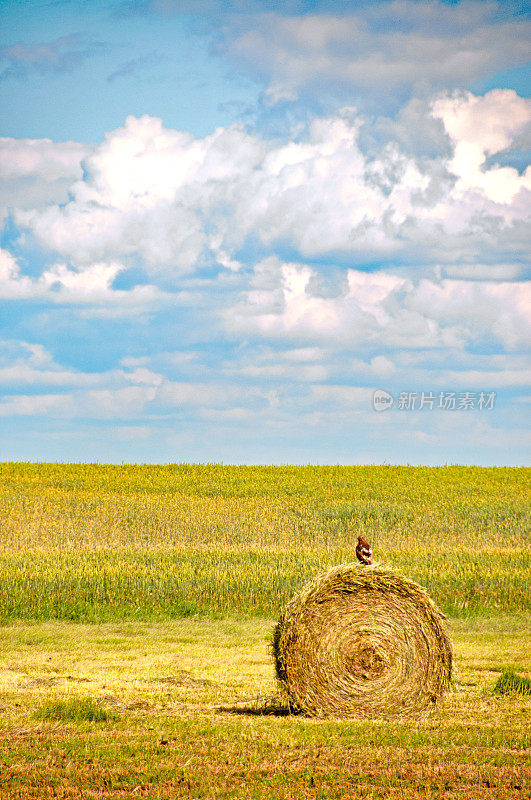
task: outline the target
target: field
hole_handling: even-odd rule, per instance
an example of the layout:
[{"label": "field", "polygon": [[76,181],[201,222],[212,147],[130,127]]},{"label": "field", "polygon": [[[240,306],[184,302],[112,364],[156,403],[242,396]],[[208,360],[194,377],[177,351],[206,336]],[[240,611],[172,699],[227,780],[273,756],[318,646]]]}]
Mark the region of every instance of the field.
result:
[{"label": "field", "polygon": [[[307,467],[224,467],[212,465],[124,466],[39,464],[0,464],[0,683],[0,798],[78,797],[335,798],[395,797],[518,798],[530,795],[529,695],[493,693],[494,683],[506,666],[528,676],[531,669],[531,636],[529,622],[529,470],[513,468]],[[376,559],[420,582],[448,616],[456,663],[454,688],[434,714],[425,720],[356,722],[289,716],[270,700],[275,692],[270,647],[272,628],[282,606],[309,578],[332,565],[352,560],[358,533],[371,540]]]}]

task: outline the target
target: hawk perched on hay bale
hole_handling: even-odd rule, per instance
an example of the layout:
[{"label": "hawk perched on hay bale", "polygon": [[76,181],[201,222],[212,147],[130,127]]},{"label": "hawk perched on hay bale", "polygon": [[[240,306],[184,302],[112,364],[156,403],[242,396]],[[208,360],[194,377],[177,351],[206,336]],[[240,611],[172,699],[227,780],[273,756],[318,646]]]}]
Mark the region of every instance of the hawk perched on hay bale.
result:
[{"label": "hawk perched on hay bale", "polygon": [[372,549],[370,545],[366,539],[362,536],[358,536],[358,543],[356,547],[356,554],[357,558],[362,564],[367,565],[372,565]]}]

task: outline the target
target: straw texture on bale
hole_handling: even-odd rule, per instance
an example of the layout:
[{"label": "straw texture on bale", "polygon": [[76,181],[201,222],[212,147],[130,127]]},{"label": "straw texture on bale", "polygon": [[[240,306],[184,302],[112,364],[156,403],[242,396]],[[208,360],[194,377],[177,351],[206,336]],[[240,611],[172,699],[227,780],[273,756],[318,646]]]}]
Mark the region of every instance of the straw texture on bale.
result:
[{"label": "straw texture on bale", "polygon": [[323,716],[329,715],[367,718],[424,712],[434,706],[451,682],[452,658],[451,644],[443,626],[442,617],[425,590],[410,580],[379,566],[366,567],[356,564],[345,564],[333,568],[310,582],[287,605],[275,629],[273,641],[277,678],[292,707],[312,715]]}]

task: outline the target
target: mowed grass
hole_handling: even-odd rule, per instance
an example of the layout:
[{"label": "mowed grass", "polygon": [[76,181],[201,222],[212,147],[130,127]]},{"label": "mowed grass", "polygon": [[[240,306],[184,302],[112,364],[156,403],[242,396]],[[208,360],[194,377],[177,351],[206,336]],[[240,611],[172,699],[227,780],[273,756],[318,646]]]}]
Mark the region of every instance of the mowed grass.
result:
[{"label": "mowed grass", "polygon": [[442,798],[468,800],[528,798],[531,787],[529,752],[531,699],[515,692],[496,696],[492,687],[508,665],[520,673],[531,670],[531,632],[522,616],[499,616],[449,621],[455,652],[455,688],[429,718],[422,720],[320,720],[298,716],[260,715],[275,690],[270,644],[274,620],[257,618],[179,619],[157,623],[122,622],[91,625],[53,621],[37,623],[16,622],[4,627],[0,639],[0,798],[7,798],[155,798],[231,798],[235,800],[305,798],[361,800],[365,798]]},{"label": "mowed grass", "polygon": [[63,619],[101,622],[126,618],[152,621],[200,614],[210,616],[233,614],[277,616],[281,607],[310,577],[340,562],[355,560],[356,535],[362,534],[372,542],[376,560],[403,572],[426,587],[443,611],[454,616],[522,611],[529,608],[530,471],[522,468],[302,467],[225,467],[217,465],[117,466],[14,463],[0,465],[0,619]]}]

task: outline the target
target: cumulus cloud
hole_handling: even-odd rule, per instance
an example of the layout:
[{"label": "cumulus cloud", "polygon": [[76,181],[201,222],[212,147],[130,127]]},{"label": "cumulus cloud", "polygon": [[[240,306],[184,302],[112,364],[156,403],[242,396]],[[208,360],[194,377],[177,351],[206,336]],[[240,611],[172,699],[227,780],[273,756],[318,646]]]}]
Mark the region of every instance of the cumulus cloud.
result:
[{"label": "cumulus cloud", "polygon": [[0,249],[0,291],[3,299],[12,299],[30,296],[33,289],[33,281],[29,277],[21,275],[19,266],[14,256],[8,251],[4,249]]},{"label": "cumulus cloud", "polygon": [[468,261],[473,250],[476,256],[522,252],[526,242],[525,224],[529,211],[529,172],[521,175],[512,167],[485,166],[486,157],[509,147],[529,116],[529,103],[510,90],[495,90],[480,98],[473,95],[440,95],[432,104],[432,118],[450,138],[450,153],[421,159],[403,153],[397,143],[389,142],[378,154],[366,155],[359,146],[360,130],[366,122],[351,108],[332,116],[314,120],[305,136],[289,142],[266,141],[235,126],[219,129],[203,139],[163,127],[160,119],[128,117],[124,127],[112,132],[84,161],[85,177],[71,186],[71,202],[16,214],[17,223],[30,229],[41,244],[77,264],[141,257],[148,271],[177,276],[211,264],[238,271],[242,259],[236,256],[252,238],[271,249],[287,243],[305,258],[342,254],[359,263],[378,254],[406,259],[421,260]]},{"label": "cumulus cloud", "polygon": [[531,284],[527,282],[484,282],[446,279],[438,283],[422,279],[406,302],[408,308],[423,314],[432,314],[439,324],[447,329],[459,330],[467,342],[480,342],[491,337],[509,350],[525,347],[531,335]]},{"label": "cumulus cloud", "polygon": [[316,342],[335,341],[352,348],[369,343],[386,348],[427,348],[450,347],[462,348],[490,340],[509,350],[525,347],[531,333],[531,286],[524,282],[498,282],[443,279],[438,281],[425,279],[411,280],[381,271],[369,273],[351,269],[347,270],[347,285],[337,297],[325,298],[314,294],[311,289],[312,267],[269,259],[257,265],[253,282],[238,304],[225,312],[226,329],[235,334],[254,333],[271,339],[286,338]]},{"label": "cumulus cloud", "polygon": [[63,179],[72,181],[81,176],[81,162],[90,150],[86,145],[75,142],[56,143],[49,139],[17,139],[6,137],[0,137],[0,175],[3,180],[7,180],[19,178],[30,178],[47,182]]},{"label": "cumulus cloud", "polygon": [[454,192],[456,198],[472,191],[495,203],[510,204],[522,190],[531,190],[531,166],[521,176],[515,168],[495,166],[485,170],[485,163],[488,156],[502,152],[507,149],[522,130],[531,123],[531,102],[518,96],[513,90],[493,90],[481,98],[468,92],[438,99],[433,104],[433,115],[441,119],[454,144],[454,154],[447,167],[458,179]]},{"label": "cumulus cloud", "polygon": [[253,169],[264,146],[260,141],[249,136],[237,127],[221,129],[202,140],[178,131],[164,129],[160,120],[145,116],[139,119],[128,117],[124,127],[108,135],[105,141],[85,160],[86,180],[75,183],[71,189],[73,200],[64,207],[54,206],[41,213],[20,213],[17,220],[29,226],[43,244],[78,262],[133,254],[140,255],[148,267],[183,272],[195,266],[209,242],[203,211],[212,212],[221,185],[230,193],[232,183]]},{"label": "cumulus cloud", "polygon": [[41,209],[49,204],[66,202],[71,184],[82,177],[82,161],[90,151],[86,145],[75,142],[56,143],[48,139],[19,139],[0,137],[0,208],[4,207],[4,214],[13,208],[26,209]]},{"label": "cumulus cloud", "polygon": [[159,307],[164,304],[177,302],[178,295],[170,296],[151,285],[135,286],[129,290],[113,289],[113,280],[125,269],[124,265],[117,262],[102,262],[90,264],[76,270],[63,263],[56,263],[46,270],[36,279],[22,273],[18,262],[10,252],[0,248],[0,300],[25,300],[39,298],[54,304],[78,305],[92,308],[91,314],[117,315],[145,310],[155,305]]}]

